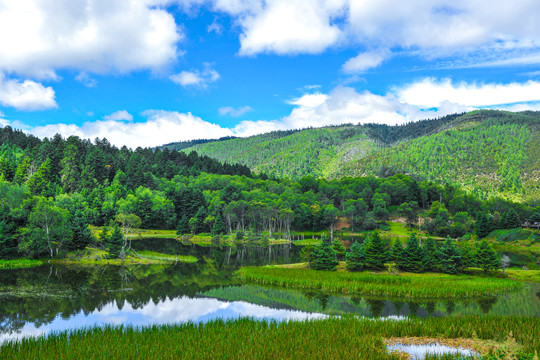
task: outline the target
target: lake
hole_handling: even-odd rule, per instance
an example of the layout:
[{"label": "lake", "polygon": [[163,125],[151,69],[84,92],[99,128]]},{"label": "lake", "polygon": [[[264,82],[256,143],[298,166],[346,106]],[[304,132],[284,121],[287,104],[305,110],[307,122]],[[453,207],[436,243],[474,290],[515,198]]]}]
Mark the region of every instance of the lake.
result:
[{"label": "lake", "polygon": [[282,321],[318,318],[334,315],[354,314],[369,317],[384,317],[399,319],[409,316],[451,316],[472,314],[540,316],[540,284],[527,284],[523,290],[504,295],[472,299],[446,300],[382,298],[336,296],[328,294],[241,284],[233,274],[241,266],[292,263],[300,261],[300,247],[292,245],[219,247],[211,246],[186,246],[174,241],[151,241],[141,240],[133,244],[138,251],[148,249],[169,253],[195,256],[200,260],[194,264],[110,266],[71,266],[49,265],[28,269],[0,271],[0,342],[27,336],[35,336],[57,331],[94,326],[123,324],[137,326],[185,322],[204,322],[215,319],[232,319],[244,317]]}]

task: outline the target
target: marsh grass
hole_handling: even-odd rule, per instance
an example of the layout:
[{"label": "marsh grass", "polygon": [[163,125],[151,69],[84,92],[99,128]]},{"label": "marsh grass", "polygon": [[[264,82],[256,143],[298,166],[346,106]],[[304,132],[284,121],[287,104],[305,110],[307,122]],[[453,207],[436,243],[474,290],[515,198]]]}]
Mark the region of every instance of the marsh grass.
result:
[{"label": "marsh grass", "polygon": [[21,259],[17,259],[15,260],[0,260],[0,269],[16,269],[29,268],[41,266],[46,261],[42,260]]},{"label": "marsh grass", "polygon": [[[220,320],[203,323],[189,323],[177,325],[163,325],[137,329],[127,327],[109,327],[80,330],[50,335],[46,338],[24,339],[19,342],[10,342],[0,346],[0,359],[154,359],[365,359],[399,359],[401,355],[386,353],[385,338],[415,337],[426,336],[441,339],[474,339],[505,342],[511,334],[524,353],[531,354],[540,351],[540,319],[531,317],[469,317],[416,319],[401,321],[376,321],[351,317],[280,323],[242,319],[224,322]],[[532,354],[522,359],[533,359]]]},{"label": "marsh grass", "polygon": [[276,286],[343,294],[416,298],[459,298],[501,294],[522,288],[522,284],[514,280],[491,277],[485,277],[469,275],[451,275],[435,273],[416,274],[408,273],[402,273],[395,275],[384,273],[336,271],[320,271],[304,268],[297,268],[274,266],[264,267],[243,267],[236,273],[244,282]]}]

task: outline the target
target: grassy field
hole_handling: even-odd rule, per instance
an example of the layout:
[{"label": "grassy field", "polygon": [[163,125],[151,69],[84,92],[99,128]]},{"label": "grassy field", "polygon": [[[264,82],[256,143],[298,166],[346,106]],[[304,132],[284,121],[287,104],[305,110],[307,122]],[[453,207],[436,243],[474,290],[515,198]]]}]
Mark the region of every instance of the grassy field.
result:
[{"label": "grassy field", "polygon": [[[88,247],[84,250],[82,250],[71,252],[63,259],[55,259],[51,260],[52,263],[63,264],[98,265],[118,265],[122,264],[121,259],[107,259],[107,251],[94,248]],[[197,261],[197,258],[190,256],[178,256],[148,251],[136,252],[129,251],[125,259],[124,264],[167,264],[173,262],[183,262],[192,263]]]},{"label": "grassy field", "polygon": [[0,260],[0,269],[16,269],[27,268],[36,267],[41,265],[46,262],[46,260],[42,260],[20,259],[16,259],[14,260]]},{"label": "grassy field", "polygon": [[[176,230],[167,230],[145,229],[134,229],[132,235],[132,240],[142,239],[147,238],[177,238]],[[103,227],[99,227],[90,225],[89,227],[91,234],[95,239],[99,239],[99,234]]]},{"label": "grassy field", "polygon": [[294,288],[305,290],[317,290],[334,293],[379,296],[388,296],[422,298],[452,298],[471,297],[500,294],[521,288],[522,284],[514,280],[472,275],[452,275],[436,273],[415,274],[411,273],[400,273],[396,275],[385,273],[362,272],[356,273],[344,271],[342,266],[338,271],[319,271],[308,269],[307,264],[302,267],[280,266],[252,267],[245,267],[238,270],[238,275],[244,282]]},{"label": "grassy field", "polygon": [[535,270],[507,269],[505,273],[509,276],[507,277],[520,281],[538,283],[540,283],[540,270]]},{"label": "grassy field", "polygon": [[413,337],[417,341],[436,341],[471,347],[492,359],[516,358],[521,354],[530,354],[519,359],[533,359],[534,352],[540,352],[540,319],[531,317],[454,317],[380,321],[351,317],[277,323],[243,319],[225,322],[219,320],[206,323],[191,323],[148,327],[141,330],[130,328],[112,327],[88,329],[50,335],[46,338],[26,339],[16,343],[6,343],[0,346],[0,359],[151,359],[367,359],[404,359],[403,354],[387,353],[385,343],[399,341],[410,342]]}]

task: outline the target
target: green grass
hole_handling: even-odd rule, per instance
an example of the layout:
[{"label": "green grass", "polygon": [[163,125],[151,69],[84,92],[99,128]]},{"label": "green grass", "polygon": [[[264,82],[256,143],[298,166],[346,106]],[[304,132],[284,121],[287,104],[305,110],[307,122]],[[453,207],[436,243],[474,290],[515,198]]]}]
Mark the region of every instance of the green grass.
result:
[{"label": "green grass", "polygon": [[197,258],[195,256],[185,255],[176,255],[166,254],[150,251],[139,251],[136,253],[146,259],[155,260],[161,260],[171,262],[176,262],[193,263],[197,262]]},{"label": "green grass", "polygon": [[514,279],[520,281],[529,282],[540,283],[540,270],[525,270],[507,269],[506,272],[509,278]]},{"label": "green grass", "polygon": [[[118,265],[122,264],[121,259],[112,259],[108,258],[108,252],[104,250],[95,248],[88,247],[84,250],[74,251],[67,254],[66,258],[62,259],[55,259],[51,260],[52,263],[63,264],[96,265]],[[172,262],[183,262],[192,263],[197,261],[196,257],[178,255],[178,258],[174,255],[160,253],[149,251],[143,251],[135,253],[133,252],[128,252],[123,265],[136,264],[168,264]]]},{"label": "green grass", "polygon": [[[486,317],[467,316],[463,317],[412,319],[404,321],[377,321],[352,317],[281,323],[242,319],[225,322],[219,320],[206,323],[189,323],[177,325],[164,325],[148,327],[141,330],[128,327],[110,327],[79,330],[51,335],[46,338],[30,339],[6,343],[0,346],[0,359],[155,359],[361,359],[400,359],[399,354],[390,354],[386,351],[385,340],[391,338],[394,342],[400,338],[425,337],[458,341],[462,339],[472,339],[476,342],[490,342],[491,346],[483,348],[488,352],[503,351],[502,355],[490,359],[502,359],[508,339],[515,340],[521,351],[530,354],[540,351],[540,319],[535,317]],[[532,355],[523,359],[533,359]]]},{"label": "green grass", "polygon": [[451,275],[435,273],[416,274],[410,273],[402,273],[395,275],[384,273],[336,271],[318,271],[310,269],[295,267],[266,266],[264,267],[245,267],[240,269],[237,274],[244,282],[295,288],[305,290],[315,290],[334,293],[376,296],[389,296],[415,298],[451,298],[474,297],[488,295],[495,295],[519,289],[523,286],[515,280],[469,275]]},{"label": "green grass", "polygon": [[[134,229],[132,233],[131,239],[134,240],[148,238],[177,238],[176,230],[170,230],[148,229]],[[103,227],[99,227],[90,225],[89,228],[93,237],[97,239]]]},{"label": "green grass", "polygon": [[42,260],[20,259],[17,259],[13,260],[0,260],[0,269],[16,269],[27,268],[36,267],[41,265],[46,261]]}]

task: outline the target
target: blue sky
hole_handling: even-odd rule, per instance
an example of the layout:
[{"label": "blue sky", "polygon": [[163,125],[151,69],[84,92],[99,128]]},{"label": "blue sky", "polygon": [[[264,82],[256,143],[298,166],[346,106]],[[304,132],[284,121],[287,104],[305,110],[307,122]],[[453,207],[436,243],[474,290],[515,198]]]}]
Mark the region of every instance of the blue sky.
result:
[{"label": "blue sky", "polygon": [[153,146],[174,141],[225,136],[247,136],[267,131],[344,123],[373,122],[395,124],[480,108],[519,110],[540,109],[540,2],[533,0],[419,0],[411,2],[392,0],[128,0],[0,0],[0,124],[19,128],[41,137],[54,135],[108,138],[114,145]]}]

